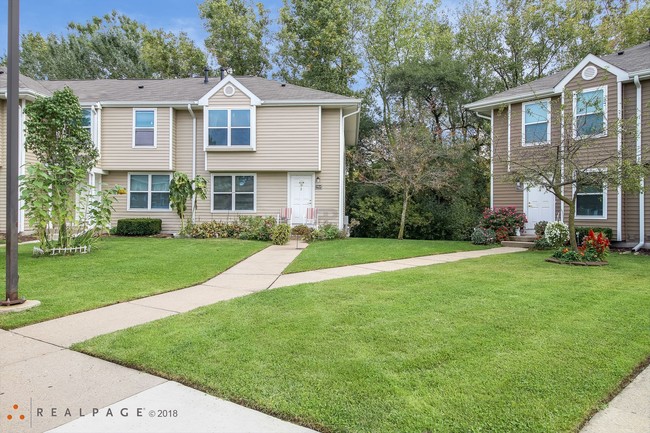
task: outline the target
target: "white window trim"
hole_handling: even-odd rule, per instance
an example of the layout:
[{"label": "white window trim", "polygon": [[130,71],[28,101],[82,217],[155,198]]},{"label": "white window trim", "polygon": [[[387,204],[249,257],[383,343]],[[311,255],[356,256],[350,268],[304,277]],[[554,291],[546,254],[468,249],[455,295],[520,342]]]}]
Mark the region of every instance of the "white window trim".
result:
[{"label": "white window trim", "polygon": [[[522,103],[522,146],[526,147],[544,145],[550,143],[551,139],[551,98],[538,100],[526,102]],[[547,140],[545,141],[526,143],[526,126],[527,125],[525,116],[526,114],[526,106],[533,104],[539,104],[542,103],[547,103]],[[535,122],[533,123],[529,123],[529,125],[539,124],[544,122]]]},{"label": "white window trim", "polygon": [[[257,212],[257,204],[258,192],[257,177],[257,173],[211,173],[211,187],[210,208],[212,214],[253,214]],[[214,196],[217,192],[214,191],[214,178],[218,176],[229,176],[233,177],[233,183],[232,181],[233,189],[235,184],[234,179],[235,176],[253,176],[254,183],[253,200],[253,210],[234,210],[235,200],[232,200],[233,210],[214,210]],[[233,190],[230,194],[236,194]]]},{"label": "white window trim", "polygon": [[[583,89],[579,91],[573,91],[572,95],[573,139],[600,138],[608,136],[608,124],[607,120],[608,116],[608,85],[599,86]],[[603,130],[600,134],[584,136],[577,135],[577,94],[601,90],[603,91]],[[593,112],[588,114],[594,114]]]},{"label": "white window trim", "polygon": [[[575,220],[607,220],[608,197],[607,190],[608,190],[607,183],[603,182],[603,187],[602,193],[603,199],[603,216],[577,215],[578,210],[577,203],[577,195],[576,191],[577,187],[577,183],[573,185],[573,193],[576,194],[576,199]],[[595,171],[599,171],[606,172],[606,169],[590,169],[592,170],[587,170],[588,172]],[[599,195],[601,194],[589,193],[583,193],[580,195]]]},{"label": "white window trim", "polygon": [[[210,106],[203,109],[204,119],[203,133],[204,151],[247,151],[256,150],[256,106],[234,107],[226,107]],[[231,110],[250,110],[250,146],[234,145],[236,146],[231,145]],[[223,146],[209,146],[209,111],[224,110],[228,112],[227,118],[228,124],[227,145]]]},{"label": "white window trim", "polygon": [[[133,108],[132,131],[132,148],[137,149],[153,149],[157,148],[157,135],[158,137],[157,122],[158,119],[157,114],[157,108]],[[153,110],[154,116],[154,141],[153,146],[135,146],[136,118],[136,112],[149,112]]]},{"label": "white window trim", "polygon": [[[136,212],[172,212],[171,203],[170,199],[170,205],[168,209],[151,209],[151,195],[153,191],[150,189],[152,185],[152,175],[164,175],[168,176],[171,182],[171,173],[167,172],[127,172],[127,211]],[[131,190],[131,175],[148,175],[148,188],[147,192],[148,196],[148,208],[131,208],[130,204]],[[145,192],[143,191],[137,191],[140,192]]]}]

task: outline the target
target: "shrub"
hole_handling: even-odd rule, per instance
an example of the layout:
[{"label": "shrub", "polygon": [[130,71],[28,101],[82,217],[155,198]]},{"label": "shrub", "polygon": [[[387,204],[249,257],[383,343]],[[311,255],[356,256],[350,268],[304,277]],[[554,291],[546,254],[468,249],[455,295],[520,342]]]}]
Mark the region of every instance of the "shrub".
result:
[{"label": "shrub", "polygon": [[536,239],[534,243],[533,249],[538,250],[548,250],[553,248],[553,246],[548,242],[544,236],[541,236]]},{"label": "shrub", "polygon": [[471,242],[476,245],[487,245],[495,243],[496,239],[496,235],[494,230],[480,227],[475,227],[471,235]]},{"label": "shrub", "polygon": [[572,250],[569,248],[563,248],[554,252],[553,257],[566,262],[580,262],[584,260],[583,254],[577,251]]},{"label": "shrub", "polygon": [[[254,240],[267,241],[271,240],[271,235],[273,227],[276,226],[276,219],[273,217],[249,216],[240,216],[238,222],[241,229],[238,235],[239,239],[250,240]],[[235,233],[233,233],[231,237],[235,237]]]},{"label": "shrub", "polygon": [[601,232],[596,235],[593,230],[590,230],[587,236],[584,237],[582,244],[578,249],[583,256],[585,261],[605,261],[609,251],[610,240]]},{"label": "shrub", "polygon": [[558,247],[564,245],[569,239],[569,231],[568,227],[564,222],[557,221],[547,223],[545,230],[545,237],[548,243],[554,247]]},{"label": "shrub", "polygon": [[303,224],[295,226],[291,229],[291,233],[296,236],[303,237],[309,234],[313,229]]},{"label": "shrub", "polygon": [[543,237],[544,236],[546,227],[548,223],[547,221],[539,221],[541,222],[537,222],[534,226],[534,230],[535,234],[539,237]]},{"label": "shrub", "polygon": [[274,226],[271,230],[271,240],[274,245],[284,245],[288,243],[290,239],[291,227],[287,224],[279,224]]},{"label": "shrub", "polygon": [[517,211],[515,207],[504,207],[492,210],[488,208],[483,213],[483,218],[481,224],[482,227],[491,229],[495,231],[502,227],[506,228],[509,235],[514,236],[517,228],[522,229],[527,221],[526,215],[522,212]]},{"label": "shrub", "polygon": [[509,231],[508,228],[504,227],[500,227],[495,231],[496,241],[498,242],[502,242],[508,240],[509,235]]},{"label": "shrub", "polygon": [[342,239],[346,237],[346,233],[344,230],[340,230],[336,225],[327,224],[319,228],[313,230],[307,235],[302,238],[307,242],[310,242],[327,240]]},{"label": "shrub", "polygon": [[599,227],[575,227],[577,244],[581,244],[586,236],[588,236],[589,232],[592,231],[597,234],[598,233],[603,233],[607,238],[611,240],[613,236],[613,231],[611,228]]},{"label": "shrub", "polygon": [[120,219],[117,224],[116,231],[116,235],[127,236],[146,236],[158,234],[161,232],[162,226],[162,219],[142,218],[131,218],[129,219]]}]

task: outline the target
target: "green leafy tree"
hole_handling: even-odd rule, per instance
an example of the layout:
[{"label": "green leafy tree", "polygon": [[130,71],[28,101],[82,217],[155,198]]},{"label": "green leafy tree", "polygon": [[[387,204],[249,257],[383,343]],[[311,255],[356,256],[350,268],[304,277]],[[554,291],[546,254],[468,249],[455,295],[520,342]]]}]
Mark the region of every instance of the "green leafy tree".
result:
[{"label": "green leafy tree", "polygon": [[192,196],[193,188],[190,179],[185,173],[179,172],[175,172],[172,177],[169,187],[171,208],[176,211],[180,219],[181,225],[180,233],[185,233],[185,226],[184,222],[185,218],[185,213],[187,209],[187,203]]},{"label": "green leafy tree", "polygon": [[365,172],[367,176],[362,177],[361,181],[383,187],[401,198],[401,212],[399,226],[398,239],[404,239],[409,204],[414,194],[426,189],[437,189],[442,187],[451,174],[444,148],[433,136],[430,130],[420,124],[403,124],[394,128],[390,133],[382,127],[366,140],[363,153],[359,155],[365,162],[372,164]]},{"label": "green leafy tree", "polygon": [[56,245],[63,248],[71,247],[75,239],[74,227],[79,226],[77,218],[79,209],[78,199],[87,191],[87,182],[88,172],[96,165],[98,154],[89,133],[83,126],[83,115],[78,99],[69,88],[54,92],[51,97],[39,98],[25,108],[25,148],[36,156],[37,162],[29,167],[27,173],[22,179],[22,196],[29,220],[35,227],[44,248],[55,245],[53,232],[49,236],[47,230],[50,226],[58,230],[58,241]]},{"label": "green leafy tree", "polygon": [[276,76],[288,82],[313,88],[345,95],[352,94],[351,88],[355,81],[355,77],[362,67],[355,45],[356,35],[359,29],[363,2],[353,2],[342,0],[334,0],[326,2],[319,0],[284,0],[284,5],[280,10],[279,22],[280,30],[277,36],[279,43],[275,59],[279,69]]},{"label": "green leafy tree", "polygon": [[235,74],[246,75],[265,76],[270,69],[268,42],[269,11],[260,3],[254,4],[248,0],[206,0],[199,5],[200,14],[209,35],[205,42],[207,48],[221,66],[233,68]]},{"label": "green leafy tree", "polygon": [[86,23],[69,23],[67,35],[50,34],[45,37],[37,33],[28,33],[22,36],[21,47],[21,73],[36,79],[93,79],[112,78],[116,79],[135,78],[165,78],[188,77],[202,70],[206,62],[206,57],[185,34],[175,35],[159,30],[149,30],[145,25],[114,11],[102,17],[94,17]]}]

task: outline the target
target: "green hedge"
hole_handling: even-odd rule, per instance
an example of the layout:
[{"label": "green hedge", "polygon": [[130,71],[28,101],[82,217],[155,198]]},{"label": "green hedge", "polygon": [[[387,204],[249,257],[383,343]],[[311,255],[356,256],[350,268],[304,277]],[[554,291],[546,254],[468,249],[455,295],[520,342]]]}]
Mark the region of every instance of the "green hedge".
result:
[{"label": "green hedge", "polygon": [[145,236],[159,234],[162,229],[162,219],[142,218],[131,218],[129,219],[122,219],[118,220],[116,231],[116,234],[122,236]]},{"label": "green hedge", "polygon": [[592,230],[596,233],[601,232],[611,241],[613,236],[613,231],[611,228],[597,227],[576,227],[576,236],[578,243],[581,243],[583,238],[588,235],[590,230]]}]

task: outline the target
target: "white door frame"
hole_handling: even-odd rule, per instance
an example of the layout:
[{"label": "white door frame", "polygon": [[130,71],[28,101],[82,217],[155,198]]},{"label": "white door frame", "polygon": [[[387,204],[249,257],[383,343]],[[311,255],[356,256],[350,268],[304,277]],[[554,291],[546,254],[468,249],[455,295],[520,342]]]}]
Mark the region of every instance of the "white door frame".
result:
[{"label": "white door frame", "polygon": [[[529,214],[529,194],[530,188],[539,188],[537,187],[532,187],[526,186],[524,190],[523,199],[523,208],[527,218]],[[555,210],[556,208],[556,199],[555,195],[545,189],[546,193],[551,196],[551,200],[552,218],[549,222],[554,221],[556,214]]]},{"label": "white door frame", "polygon": [[[316,208],[316,181],[315,183],[316,173],[314,172],[287,172],[287,208],[292,208],[292,199],[291,176],[311,176],[312,180],[312,208]],[[293,215],[292,218],[293,221]]]}]

